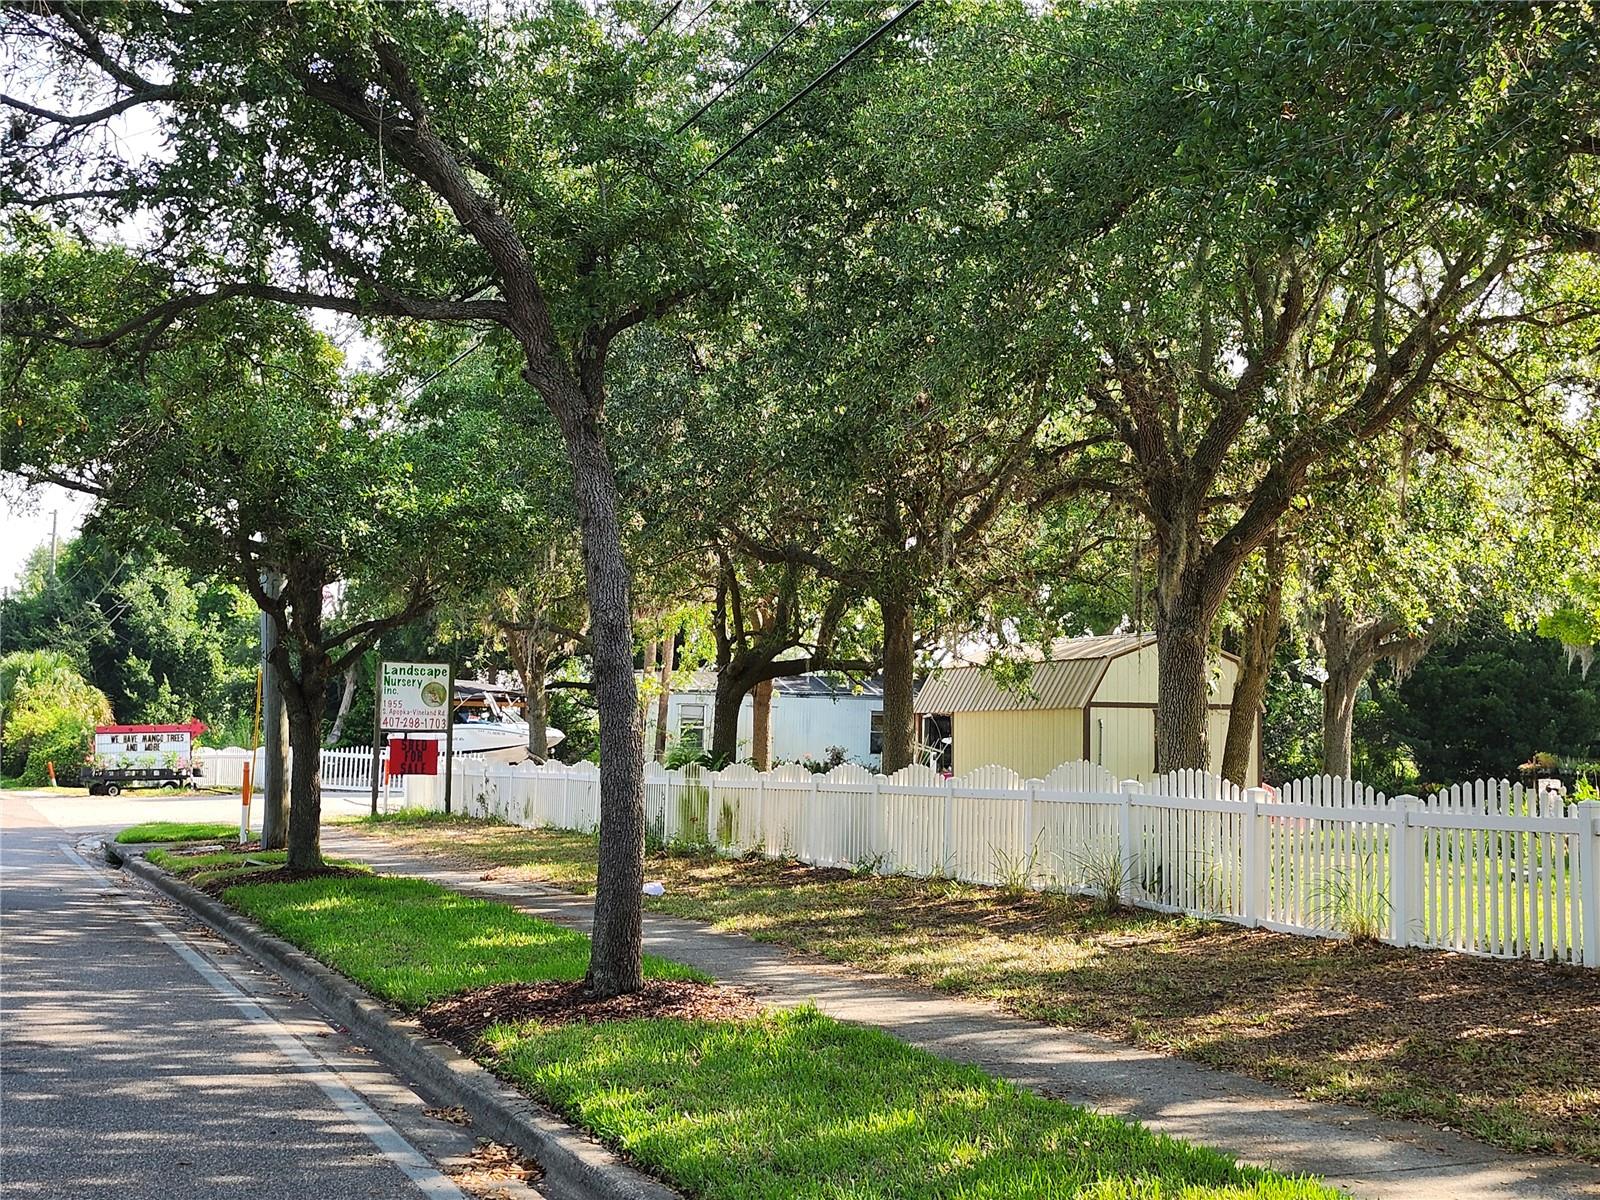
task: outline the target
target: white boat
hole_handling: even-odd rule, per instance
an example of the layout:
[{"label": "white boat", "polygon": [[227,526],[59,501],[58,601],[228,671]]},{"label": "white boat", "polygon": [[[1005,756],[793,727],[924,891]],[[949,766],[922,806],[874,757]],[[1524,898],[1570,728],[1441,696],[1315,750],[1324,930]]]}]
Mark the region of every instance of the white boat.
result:
[{"label": "white boat", "polygon": [[[514,764],[531,759],[528,749],[529,727],[524,715],[519,690],[483,682],[458,680],[455,687],[456,701],[452,740],[454,753],[481,755],[495,762]],[[565,737],[564,731],[546,726],[546,747],[552,751]]]}]

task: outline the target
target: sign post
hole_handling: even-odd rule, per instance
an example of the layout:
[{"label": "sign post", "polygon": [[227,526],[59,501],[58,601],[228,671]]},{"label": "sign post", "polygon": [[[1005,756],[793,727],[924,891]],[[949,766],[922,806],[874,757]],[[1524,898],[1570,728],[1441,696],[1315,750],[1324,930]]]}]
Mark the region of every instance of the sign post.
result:
[{"label": "sign post", "polygon": [[444,793],[443,802],[444,814],[451,815],[453,750],[454,675],[452,662],[449,666],[449,699],[446,707],[447,715],[445,731]]},{"label": "sign post", "polygon": [[381,714],[382,710],[381,685],[384,663],[380,660],[375,669],[374,721],[373,728],[373,748],[370,774],[371,778],[370,810],[373,817],[378,814],[379,773],[382,736]]},{"label": "sign post", "polygon": [[377,812],[377,775],[383,732],[443,732],[445,744],[445,780],[444,807],[447,814],[450,810],[450,758],[452,746],[454,663],[422,663],[380,662],[375,703],[374,749],[371,804],[373,813]]}]

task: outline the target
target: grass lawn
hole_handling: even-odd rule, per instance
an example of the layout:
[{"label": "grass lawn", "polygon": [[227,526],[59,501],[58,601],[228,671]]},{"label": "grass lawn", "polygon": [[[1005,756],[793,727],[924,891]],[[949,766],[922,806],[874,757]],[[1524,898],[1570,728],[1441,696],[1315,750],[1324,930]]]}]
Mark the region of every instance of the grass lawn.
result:
[{"label": "grass lawn", "polygon": [[[292,882],[246,884],[225,889],[222,899],[381,997],[410,1009],[462,990],[506,982],[581,979],[586,972],[589,939],[581,933],[519,913],[510,906],[457,894],[422,880],[373,876],[315,878]],[[705,980],[702,972],[647,955],[645,973],[656,978]]]},{"label": "grass lawn", "polygon": [[[727,1022],[661,1019],[558,1026],[531,1023],[491,1028],[479,1049],[500,1071],[697,1200],[782,1200],[833,1197],[923,1198],[1052,1197],[1103,1200],[1336,1200],[1323,1186],[1234,1165],[1228,1157],[1020,1090],[971,1068],[944,1062],[874,1031],[852,1028],[809,1011]],[[510,981],[572,980],[582,976],[588,952],[587,937],[489,901],[465,897],[417,879],[345,876],[231,886],[222,898],[378,995],[411,1009],[463,989]],[[657,978],[697,978],[688,968],[651,958],[646,973]]]},{"label": "grass lawn", "polygon": [[170,843],[175,842],[231,839],[237,837],[238,823],[152,821],[132,826],[119,832],[114,840],[120,844],[162,842]]},{"label": "grass lawn", "polygon": [[484,1035],[498,1070],[683,1191],[708,1200],[776,1200],[789,1197],[960,1198],[1207,1198],[1262,1197],[1330,1200],[1335,1194],[1322,1186],[1235,1166],[1230,1159],[1073,1106],[1033,1095],[972,1068],[946,1062],[874,1030],[844,1025],[810,1009],[741,1021],[637,1020],[595,1024],[495,1026]]},{"label": "grass lawn", "polygon": [[[934,880],[863,876],[778,862],[652,855],[646,871],[668,889],[648,907],[985,1001],[1028,1017],[1095,1032],[1283,1084],[1309,1097],[1347,1102],[1452,1127],[1514,1150],[1558,1150],[1600,1161],[1600,1056],[1593,1052],[1593,1031],[1600,1026],[1600,979],[1593,972],[1305,938],[1145,912],[1099,917],[1081,900],[1059,896],[1009,897],[994,889]],[[412,814],[353,828],[509,878],[526,877],[586,892],[594,884],[595,842],[587,835]]]}]

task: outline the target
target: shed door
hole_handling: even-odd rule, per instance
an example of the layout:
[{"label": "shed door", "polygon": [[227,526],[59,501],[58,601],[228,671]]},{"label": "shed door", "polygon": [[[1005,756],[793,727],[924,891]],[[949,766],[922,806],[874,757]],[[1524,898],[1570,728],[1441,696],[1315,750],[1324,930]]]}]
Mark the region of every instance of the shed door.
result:
[{"label": "shed door", "polygon": [[1145,778],[1153,772],[1155,753],[1155,717],[1153,708],[1104,708],[1094,707],[1089,710],[1090,759],[1105,767],[1120,779]]}]

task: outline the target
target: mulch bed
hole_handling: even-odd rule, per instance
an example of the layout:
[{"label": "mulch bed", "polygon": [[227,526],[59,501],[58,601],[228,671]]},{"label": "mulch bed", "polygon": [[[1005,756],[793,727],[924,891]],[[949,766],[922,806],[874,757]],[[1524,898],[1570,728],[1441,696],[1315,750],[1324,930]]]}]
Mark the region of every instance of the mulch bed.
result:
[{"label": "mulch bed", "polygon": [[259,838],[244,843],[219,841],[191,842],[178,844],[168,847],[165,852],[176,858],[197,857],[219,853],[251,853],[260,852],[262,848]]},{"label": "mulch bed", "polygon": [[648,980],[638,993],[602,999],[587,996],[583,981],[495,985],[458,994],[431,1003],[419,1013],[420,1023],[429,1034],[469,1051],[485,1029],[497,1024],[537,1021],[544,1024],[589,1023],[643,1019],[671,1019],[725,1021],[756,1017],[763,1011],[750,994],[741,989],[689,981]]}]

